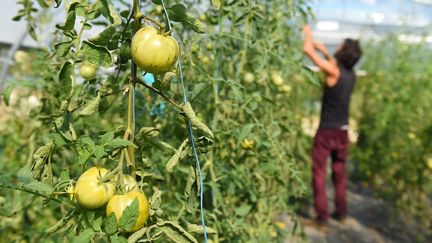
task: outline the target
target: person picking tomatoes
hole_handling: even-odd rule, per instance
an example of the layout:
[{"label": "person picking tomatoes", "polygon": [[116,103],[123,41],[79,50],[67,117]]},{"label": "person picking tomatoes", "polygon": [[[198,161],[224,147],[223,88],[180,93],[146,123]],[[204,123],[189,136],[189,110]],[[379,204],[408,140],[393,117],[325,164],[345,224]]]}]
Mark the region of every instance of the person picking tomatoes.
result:
[{"label": "person picking tomatoes", "polygon": [[[324,89],[319,127],[314,138],[312,153],[313,190],[314,204],[316,215],[315,223],[321,226],[325,226],[330,218],[327,207],[326,183],[326,163],[329,156],[331,157],[332,165],[332,179],[335,192],[335,202],[336,210],[331,216],[338,220],[342,221],[346,218],[348,213],[346,199],[347,177],[345,167],[348,151],[349,140],[348,137],[348,125],[349,107],[351,95],[356,82],[356,76],[353,69],[355,65],[359,60],[362,54],[362,50],[358,41],[351,39],[345,39],[343,43],[336,51],[333,58],[329,53],[324,45],[313,40],[311,27],[307,25],[303,27],[304,37],[304,52],[316,66],[318,66],[325,74],[325,85]],[[322,53],[324,58],[321,57],[318,52]]]}]

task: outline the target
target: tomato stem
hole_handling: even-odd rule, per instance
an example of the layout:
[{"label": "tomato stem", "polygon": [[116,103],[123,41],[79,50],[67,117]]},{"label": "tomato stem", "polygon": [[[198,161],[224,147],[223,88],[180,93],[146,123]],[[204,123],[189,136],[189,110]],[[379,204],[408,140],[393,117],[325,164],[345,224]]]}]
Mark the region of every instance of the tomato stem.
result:
[{"label": "tomato stem", "polygon": [[182,110],[182,107],[174,101],[168,97],[159,90],[155,88],[154,87],[147,84],[139,78],[137,76],[136,81],[136,83],[142,85],[156,93],[160,96],[166,100],[170,103],[174,105],[177,109]]},{"label": "tomato stem", "polygon": [[150,17],[146,16],[145,15],[144,20],[147,21],[151,22],[157,25],[159,29],[159,32],[163,32],[165,27],[165,26],[156,20]]}]

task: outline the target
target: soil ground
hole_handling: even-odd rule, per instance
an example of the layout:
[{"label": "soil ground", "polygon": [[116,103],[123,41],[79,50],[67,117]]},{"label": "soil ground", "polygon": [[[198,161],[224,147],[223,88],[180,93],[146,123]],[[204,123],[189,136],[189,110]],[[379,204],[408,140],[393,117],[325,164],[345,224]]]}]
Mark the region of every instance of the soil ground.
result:
[{"label": "soil ground", "polygon": [[[313,208],[309,207],[307,212],[298,219],[302,224],[302,229],[306,240],[289,237],[284,241],[287,243],[308,242],[315,243],[411,243],[432,243],[431,235],[432,231],[426,232],[417,225],[416,222],[410,222],[400,215],[396,217],[389,206],[383,201],[373,197],[369,190],[360,188],[350,184],[347,197],[349,212],[349,217],[342,223],[331,218],[328,228],[324,231],[311,224],[314,215]],[[287,215],[279,215],[277,220],[284,223],[288,228],[293,226],[291,218]],[[327,194],[329,198],[329,212],[333,212],[333,190],[328,186]]]}]

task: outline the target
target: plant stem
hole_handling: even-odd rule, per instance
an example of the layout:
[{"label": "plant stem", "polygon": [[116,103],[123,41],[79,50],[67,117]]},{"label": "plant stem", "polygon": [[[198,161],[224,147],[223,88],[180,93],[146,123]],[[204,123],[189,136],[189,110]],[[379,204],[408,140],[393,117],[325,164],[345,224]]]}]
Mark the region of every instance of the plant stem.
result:
[{"label": "plant stem", "polygon": [[[133,142],[134,138],[134,96],[135,80],[137,68],[133,60],[131,62],[131,78],[129,79],[128,92],[128,101],[127,122],[127,126],[125,134],[129,141]],[[139,0],[133,0],[132,14],[135,22],[135,26],[134,33],[135,33],[140,29],[143,16],[140,10],[139,4]],[[128,167],[130,168],[130,172],[133,177],[135,177],[135,150],[134,146],[129,146],[125,155],[127,159]]]},{"label": "plant stem", "polygon": [[151,90],[156,93],[163,98],[172,104],[177,108],[180,110],[182,110],[182,107],[174,101],[168,97],[159,90],[145,83],[144,81],[137,77],[136,80],[135,78],[137,84],[140,84]]},{"label": "plant stem", "polygon": [[0,188],[5,188],[9,189],[22,191],[36,195],[44,198],[50,200],[54,201],[58,203],[66,206],[71,208],[75,208],[75,206],[71,204],[64,202],[58,199],[54,198],[51,197],[36,191],[33,191],[29,189],[19,186],[13,186],[2,184],[0,184]]}]

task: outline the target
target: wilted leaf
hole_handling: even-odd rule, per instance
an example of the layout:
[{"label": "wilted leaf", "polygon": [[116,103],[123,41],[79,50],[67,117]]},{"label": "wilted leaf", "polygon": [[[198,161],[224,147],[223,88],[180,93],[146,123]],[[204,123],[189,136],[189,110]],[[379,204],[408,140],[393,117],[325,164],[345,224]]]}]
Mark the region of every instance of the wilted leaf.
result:
[{"label": "wilted leaf", "polygon": [[182,158],[182,154],[184,157],[187,146],[189,140],[187,139],[185,139],[179,147],[175,153],[169,160],[166,165],[166,169],[169,173],[173,172],[173,168],[177,165]]},{"label": "wilted leaf", "polygon": [[214,138],[214,134],[213,133],[196,115],[190,103],[188,102],[182,106],[182,109],[188,120],[191,122],[192,126],[196,128],[197,129],[201,130],[211,137],[212,138]]},{"label": "wilted leaf", "polygon": [[194,243],[198,243],[198,241],[189,233],[181,226],[177,223],[172,221],[158,221],[157,224],[167,237],[174,242],[178,243],[182,243],[183,242],[188,243],[192,242]]},{"label": "wilted leaf", "polygon": [[[193,224],[186,222],[186,230],[190,233],[194,233],[203,234],[204,232],[203,228],[204,229],[202,225]],[[209,234],[213,234],[218,233],[214,229],[207,226],[206,227],[206,232]]]},{"label": "wilted leaf", "polygon": [[104,113],[113,105],[117,98],[119,94],[118,90],[119,88],[119,84],[118,84],[113,76],[109,76],[102,86],[100,90],[99,91],[99,95],[101,96],[101,100],[99,104],[99,111],[102,115]]},{"label": "wilted leaf", "polygon": [[101,98],[99,93],[94,99],[87,103],[85,107],[79,112],[79,115],[86,116],[86,115],[90,115],[94,114],[98,109],[100,104]]},{"label": "wilted leaf", "polygon": [[135,147],[134,143],[130,142],[130,141],[118,138],[116,138],[109,142],[110,143],[106,144],[114,149],[124,148],[129,146],[133,146]]}]

